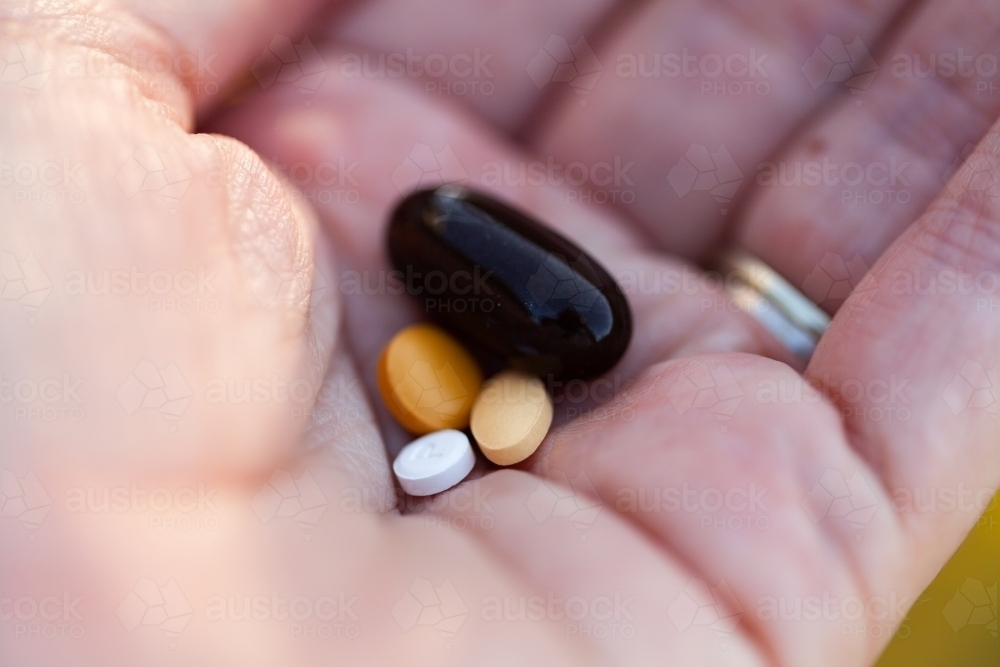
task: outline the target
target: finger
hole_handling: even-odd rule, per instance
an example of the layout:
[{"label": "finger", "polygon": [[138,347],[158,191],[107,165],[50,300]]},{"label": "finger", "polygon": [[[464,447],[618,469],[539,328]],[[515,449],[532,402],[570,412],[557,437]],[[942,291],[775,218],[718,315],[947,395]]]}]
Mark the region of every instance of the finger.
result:
[{"label": "finger", "polygon": [[591,36],[627,11],[627,3],[610,0],[575,0],[568,2],[517,0],[505,3],[502,10],[486,4],[433,0],[416,3],[403,0],[381,0],[360,3],[333,19],[324,34],[333,41],[353,46],[334,61],[339,69],[355,77],[409,79],[430,98],[456,98],[504,130],[513,132],[522,126],[548,88],[549,59],[543,45],[557,52],[566,37],[572,45],[581,35]]},{"label": "finger", "polygon": [[312,403],[302,400],[293,413],[293,421],[305,422],[305,429],[301,443],[281,465],[287,469],[301,464],[303,459],[308,460],[311,467],[334,471],[339,492],[360,499],[359,508],[365,512],[385,513],[399,506],[389,461],[364,384],[346,347],[342,347],[334,351],[325,377]]},{"label": "finger", "polygon": [[[37,180],[1,192],[8,217],[0,228],[5,288],[34,292],[25,314],[15,301],[3,301],[4,350],[0,351],[4,400],[5,463],[38,470],[76,467],[165,476],[197,468],[236,476],[272,462],[298,439],[277,386],[264,403],[251,401],[245,388],[259,379],[315,387],[323,376],[336,334],[337,292],[312,290],[314,278],[333,273],[333,265],[314,254],[315,219],[292,199],[284,185],[246,146],[227,138],[188,134],[146,94],[150,71],[115,69],[117,55],[133,41],[145,48],[160,44],[143,28],[118,15],[69,16],[56,13],[39,22],[24,17],[5,23],[4,48],[35,42],[46,63],[68,63],[84,57],[103,73],[80,80],[72,71],[54,65],[43,86],[5,85],[0,89],[4,159],[31,169],[60,165],[59,197]],[[6,395],[10,380],[48,388],[46,393],[30,392],[15,406]],[[84,18],[90,21],[82,43],[65,32]],[[44,407],[53,409],[52,419],[28,419]],[[115,37],[108,52],[97,38],[104,33]],[[9,272],[12,265],[30,267],[30,277]],[[38,205],[44,193],[53,195],[47,205]]]},{"label": "finger", "polygon": [[[575,240],[620,279],[636,320],[633,341],[624,359],[611,375],[613,386],[618,386],[651,361],[664,358],[699,335],[706,345],[780,355],[785,354],[753,320],[729,305],[718,288],[685,264],[647,252],[641,239],[605,213],[577,202],[572,191],[545,181],[535,184],[511,185],[489,178],[494,172],[522,168],[528,162],[544,164],[545,159],[519,154],[470,121],[393,82],[355,80],[332,73],[316,93],[316,104],[303,109],[293,93],[261,96],[220,121],[219,128],[248,141],[292,176],[321,212],[342,256],[341,288],[347,307],[346,326],[363,375],[372,387],[375,363],[383,346],[395,332],[421,315],[419,305],[392,290],[385,277],[390,268],[383,249],[386,218],[400,196],[416,186],[421,173],[416,161],[422,152],[447,162],[450,173],[427,174],[421,184],[425,185],[437,178],[460,178],[517,204]],[[327,185],[316,179],[322,173]]]},{"label": "finger", "polygon": [[239,76],[255,65],[256,83],[267,86],[273,83],[272,72],[280,67],[283,58],[299,61],[303,53],[297,53],[291,39],[303,30],[305,21],[323,4],[325,0],[285,0],[279,3],[272,0],[219,0],[207,3],[194,0],[167,3],[138,0],[118,0],[118,5],[169,38],[168,49],[160,53],[152,64],[173,77],[164,84],[193,98],[197,111],[202,112],[224,100]]},{"label": "finger", "polygon": [[[252,486],[243,480],[235,484],[202,475],[190,481],[152,485],[106,475],[66,472],[44,478],[45,490],[54,498],[67,498],[66,511],[51,511],[33,542],[16,520],[0,524],[5,546],[0,555],[5,595],[51,608],[53,599],[60,600],[75,637],[70,648],[65,641],[24,641],[10,632],[0,638],[7,664],[55,665],[75,661],[79,664],[149,663],[176,664],[179,657],[193,664],[214,664],[223,656],[242,665],[296,664],[306,667],[329,665],[333,656],[350,664],[437,666],[480,664],[484,654],[510,665],[539,660],[554,666],[600,665],[580,638],[566,634],[556,618],[501,624],[480,614],[481,603],[493,598],[522,601],[535,594],[464,532],[418,517],[373,517],[367,506],[369,499],[326,460],[310,458],[283,469],[277,488],[292,496],[284,501],[265,476]],[[163,594],[171,611],[147,619],[167,619],[171,635],[151,631],[138,597],[150,599],[149,590]],[[428,590],[443,597],[443,619],[419,615]],[[114,489],[113,509],[101,508],[101,493]]]},{"label": "finger", "polygon": [[[649,3],[608,42],[597,46],[597,56],[605,70],[585,98],[565,92],[547,112],[543,125],[533,127],[534,147],[564,164],[572,162],[633,165],[626,177],[634,182],[635,200],[620,199],[613,204],[635,220],[665,248],[686,257],[702,257],[718,241],[734,198],[739,197],[751,170],[775,150],[793,128],[843,86],[825,82],[828,75],[843,81],[852,70],[858,76],[847,81],[859,91],[870,85],[870,57],[865,45],[873,46],[905,2],[857,3],[828,3],[799,0],[781,3],[705,3],[693,1]],[[854,61],[836,66],[816,48],[831,44],[839,59],[854,54]],[[621,185],[592,182],[590,188],[610,201],[611,192]]]},{"label": "finger", "polygon": [[832,112],[807,129],[789,150],[756,168],[757,189],[738,228],[738,241],[770,264],[813,299],[834,312],[892,241],[929,205],[944,183],[947,172],[961,160],[964,148],[977,143],[1000,111],[1000,94],[995,66],[1000,56],[997,36],[1000,25],[1000,9],[993,3],[970,0],[962,2],[932,2],[924,6],[897,40],[883,50],[880,73],[859,107],[850,100],[840,100]]},{"label": "finger", "polygon": [[[500,471],[443,495],[436,503],[428,519],[459,530],[467,529],[505,564],[524,574],[534,590],[547,593],[527,600],[524,606],[496,596],[484,600],[482,607],[492,620],[514,624],[545,615],[562,624],[565,634],[586,640],[608,665],[641,665],[652,655],[662,664],[692,664],[745,665],[766,664],[760,649],[740,631],[720,642],[716,630],[705,625],[694,632],[685,632],[671,621],[670,604],[698,587],[683,565],[661,551],[643,535],[589,495],[585,479],[558,477],[543,479],[517,471]],[[719,616],[732,618],[737,611],[727,608],[729,600],[720,600]],[[549,603],[547,614],[539,609]]]},{"label": "finger", "polygon": [[1000,213],[994,194],[983,191],[983,183],[996,182],[1000,143],[995,126],[927,212],[902,235],[872,270],[869,290],[853,295],[843,310],[857,316],[836,318],[806,373],[842,407],[852,444],[880,474],[906,527],[912,552],[922,556],[910,566],[921,581],[928,583],[984,509],[1000,481],[1000,433],[996,420],[998,337],[1000,330],[995,294],[966,290],[900,288],[899,276],[911,277],[916,285],[940,285],[941,277],[965,273],[995,286],[998,276]]},{"label": "finger", "polygon": [[[776,665],[869,665],[902,618],[898,606],[883,615],[882,601],[899,600],[903,610],[919,590],[915,581],[888,577],[887,568],[896,568],[904,553],[900,528],[876,480],[859,456],[847,444],[836,412],[790,368],[776,362],[742,354],[717,354],[672,361],[652,367],[610,405],[603,414],[576,421],[551,434],[537,458],[536,473],[588,479],[607,507],[644,530],[709,586],[729,593],[740,625]],[[861,518],[817,504],[815,485],[832,476],[862,487]],[[850,618],[839,611],[847,600],[877,611]],[[684,599],[675,608],[679,630],[695,628],[683,611]],[[866,624],[865,633],[847,633],[853,622]],[[817,603],[836,610],[815,614]]]}]

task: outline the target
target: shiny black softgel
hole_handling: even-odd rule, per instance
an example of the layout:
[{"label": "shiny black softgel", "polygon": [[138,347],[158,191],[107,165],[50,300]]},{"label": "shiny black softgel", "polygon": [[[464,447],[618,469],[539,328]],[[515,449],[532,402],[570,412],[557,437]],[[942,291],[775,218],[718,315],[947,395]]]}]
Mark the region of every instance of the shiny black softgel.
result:
[{"label": "shiny black softgel", "polygon": [[417,300],[426,313],[461,338],[498,356],[516,368],[554,379],[590,378],[604,373],[618,362],[629,344],[632,330],[631,314],[626,299],[608,272],[573,243],[520,211],[479,192],[455,185],[418,191],[404,198],[392,214],[387,240],[390,259],[408,293]]}]

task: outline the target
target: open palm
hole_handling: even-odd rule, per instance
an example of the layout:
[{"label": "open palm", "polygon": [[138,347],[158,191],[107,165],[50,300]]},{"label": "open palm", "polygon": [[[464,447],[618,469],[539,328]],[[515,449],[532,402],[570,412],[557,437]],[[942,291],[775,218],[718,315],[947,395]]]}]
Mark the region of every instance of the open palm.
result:
[{"label": "open palm", "polygon": [[[0,407],[4,549],[0,550],[0,651],[6,664],[567,664],[863,665],[872,663],[917,596],[967,533],[1000,480],[995,388],[1000,211],[996,183],[1000,143],[989,130],[1000,109],[995,77],[1000,9],[988,2],[650,2],[363,2],[325,9],[316,3],[1,1],[0,153],[2,157]],[[384,222],[395,200],[412,187],[459,179],[527,209],[587,249],[619,279],[634,311],[635,335],[624,360],[604,379],[557,390],[557,427],[523,468],[482,474],[425,505],[397,498],[387,461],[407,439],[374,397],[374,363],[383,344],[421,310],[385,280]],[[804,370],[756,320],[735,307],[696,264],[731,241],[747,247],[836,317]],[[955,72],[919,77],[905,65],[927,61],[954,53]],[[247,70],[254,95],[234,107],[221,100]],[[216,135],[192,134],[197,119]]]}]

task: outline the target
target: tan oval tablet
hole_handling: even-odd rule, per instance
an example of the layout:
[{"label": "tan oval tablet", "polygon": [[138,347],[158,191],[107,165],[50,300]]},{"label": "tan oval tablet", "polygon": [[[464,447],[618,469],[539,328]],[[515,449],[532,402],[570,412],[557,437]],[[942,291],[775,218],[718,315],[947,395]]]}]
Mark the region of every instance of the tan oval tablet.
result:
[{"label": "tan oval tablet", "polygon": [[483,454],[491,461],[499,465],[511,465],[524,460],[534,453],[548,432],[553,416],[553,405],[542,381],[538,377],[515,371],[505,371],[485,382],[472,409],[471,418],[471,431]]}]

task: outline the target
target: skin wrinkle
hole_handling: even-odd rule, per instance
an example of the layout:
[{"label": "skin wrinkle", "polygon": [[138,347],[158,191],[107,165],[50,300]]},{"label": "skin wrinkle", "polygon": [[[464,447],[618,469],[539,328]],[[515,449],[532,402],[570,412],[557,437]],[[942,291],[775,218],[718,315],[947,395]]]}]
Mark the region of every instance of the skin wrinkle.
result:
[{"label": "skin wrinkle", "polygon": [[[990,245],[972,241],[969,237],[961,241],[954,238],[955,228],[975,230],[982,227],[982,221],[994,220],[988,228],[996,230],[997,214],[983,213],[983,208],[992,208],[978,191],[963,190],[964,195],[935,204],[922,220],[920,226],[912,229],[883,256],[875,270],[882,272],[908,254],[915,254],[931,266],[921,265],[921,270],[931,274],[954,268],[975,273],[976,269],[968,265],[968,259],[975,258],[975,266],[996,266],[1000,261],[1000,251],[993,252],[991,258],[983,248]],[[853,445],[888,484],[896,467],[891,459],[886,459],[886,453],[893,453],[881,429],[868,429],[866,424],[848,420],[846,424],[849,440]],[[908,340],[895,340],[895,347],[913,350],[933,347],[933,336],[926,332],[927,327],[915,327],[899,334],[909,336]],[[972,168],[967,167],[953,178],[948,188],[961,188],[963,180]],[[844,407],[843,401],[835,393],[831,398]],[[994,240],[994,247],[1000,248]]]},{"label": "skin wrinkle", "polygon": [[[991,25],[990,34],[982,36],[974,46],[983,53],[995,52],[995,45],[1000,33],[1000,18],[986,8],[993,9],[992,3],[985,2],[975,17],[970,17],[967,6],[963,6],[963,11],[954,16],[949,17],[957,24],[948,32],[941,27],[934,37],[947,34],[951,36],[956,34],[964,36],[972,29],[981,30],[984,24]],[[989,127],[995,114],[987,99],[981,105],[975,103],[983,100],[983,96],[975,94],[976,89],[974,85],[975,77],[947,76],[932,76],[931,81],[944,87],[955,97],[966,103],[972,112],[979,112],[985,127]],[[924,57],[922,66],[929,67],[928,54],[937,54],[950,53],[951,39],[945,40],[947,44],[938,44],[928,37],[923,40],[915,39],[917,47],[909,51],[914,55],[919,54]],[[967,41],[962,43],[963,48],[971,45]],[[914,62],[913,70],[918,69]]]},{"label": "skin wrinkle", "polygon": [[[827,187],[813,194],[800,188],[764,189],[752,194],[737,235],[740,242],[758,254],[795,283],[803,281],[827,252],[846,260],[858,254],[871,264],[923,210],[932,197],[941,177],[969,142],[975,142],[989,126],[985,105],[996,106],[996,96],[981,96],[981,105],[973,103],[972,80],[952,80],[948,77],[896,78],[890,54],[921,55],[926,66],[929,53],[951,53],[955,40],[946,30],[954,27],[985,53],[994,53],[992,34],[1000,17],[993,15],[988,21],[970,17],[963,6],[942,9],[929,1],[915,6],[908,12],[912,21],[881,40],[875,55],[883,67],[860,108],[842,98],[830,115],[812,122],[813,128],[773,160],[797,160],[815,132],[856,133],[836,148],[833,157],[851,161],[897,156],[901,164],[914,157],[904,174],[910,185],[901,184],[911,196],[906,203],[890,197],[877,209],[842,203]],[[804,255],[776,252],[769,239],[776,234],[808,238]],[[825,300],[823,306],[834,311],[839,303]]]},{"label": "skin wrinkle", "polygon": [[[493,553],[484,548],[482,543],[466,533],[458,531],[437,531],[433,534],[446,553],[461,553],[470,557],[475,556],[488,562],[495,575],[491,577],[495,584],[501,582],[508,583],[509,587],[503,589],[513,596],[522,597],[531,590],[524,585],[523,574],[510,569]],[[390,542],[389,550],[394,554],[398,554],[401,561],[399,567],[404,568],[410,559],[423,554],[414,552],[413,543],[404,539],[415,534],[425,536],[427,529],[419,524],[426,521],[426,517],[414,516],[401,516],[390,514],[379,519],[377,526],[395,528],[391,531],[383,531],[384,538]],[[573,662],[563,663],[576,665],[601,664],[591,653],[584,653],[585,641],[577,637],[568,637],[564,634],[557,634],[557,626],[551,621],[544,624],[542,631],[552,642],[571,654]],[[455,663],[444,660],[445,654],[426,664]],[[427,654],[430,648],[424,643],[419,654]]]},{"label": "skin wrinkle", "polygon": [[[522,144],[533,146],[537,144],[539,136],[551,125],[561,109],[568,105],[576,103],[579,94],[567,87],[544,87],[539,92],[538,97],[529,104],[526,111],[511,124],[512,134]],[[612,43],[619,31],[627,27],[629,20],[641,15],[644,9],[658,0],[618,0],[610,3],[599,18],[580,30],[580,37],[584,39],[596,55],[600,54],[604,45]],[[648,231],[633,223],[628,231],[648,238]]]},{"label": "skin wrinkle", "polygon": [[[304,205],[299,198],[292,197],[290,201],[294,219],[302,221],[308,229],[308,237],[312,239],[311,247],[314,261],[311,267],[311,275],[305,335],[308,341],[310,365],[316,369],[326,369],[329,363],[329,351],[337,347],[343,322],[338,290],[339,286],[335,273],[337,267],[332,249],[323,235],[313,211]],[[282,180],[286,192],[291,193],[293,186]]]},{"label": "skin wrinkle", "polygon": [[[204,78],[195,73],[182,76],[186,89],[191,91],[191,104],[202,120],[242,86],[239,76],[248,76],[251,63],[268,48],[272,39],[279,36],[286,36],[297,40],[309,16],[323,9],[324,0],[282,0],[280,12],[274,13],[271,0],[163,0],[156,2],[145,0],[114,0],[116,4],[168,38],[174,47],[173,55],[204,55],[206,59]],[[214,49],[202,52],[207,45],[215,45]],[[199,22],[191,21],[191,16],[198,16]],[[232,16],[239,16],[240,21],[233,21]]]},{"label": "skin wrinkle", "polygon": [[[246,280],[249,285],[269,271],[282,280],[281,289],[274,295],[263,293],[257,294],[264,305],[270,307],[287,307],[293,316],[307,313],[313,280],[312,272],[313,250],[307,222],[294,214],[288,195],[266,165],[245,145],[229,137],[214,136],[227,175],[223,180],[228,188],[229,218],[236,258],[244,269]],[[292,330],[291,335],[301,335],[301,330]]]},{"label": "skin wrinkle", "polygon": [[[651,523],[630,521],[629,525],[652,543],[659,545],[669,552],[671,559],[694,579],[704,582],[712,581],[698,564],[695,559],[691,558],[682,550],[677,549],[677,544],[659,531]],[[760,655],[767,664],[777,667],[784,664],[780,659],[773,644],[760,634],[760,627],[755,623],[751,622],[748,627],[742,621],[733,634],[739,636]],[[734,612],[722,601],[716,605],[725,612]],[[741,602],[744,610],[749,606],[745,600]],[[602,508],[608,508],[607,504],[602,502]],[[729,614],[719,614],[724,617]]]},{"label": "skin wrinkle", "polygon": [[[627,104],[625,95],[598,97],[599,106],[589,105],[585,112],[568,103],[550,117],[543,132],[536,132],[534,144],[565,159],[592,160],[626,150],[636,150],[640,129],[652,137],[660,119],[653,109],[664,106],[669,87],[663,93],[645,92],[639,104]],[[615,207],[657,237],[660,246],[688,257],[702,258],[713,241],[731,234],[735,216],[720,216],[716,210],[692,210],[689,203],[677,203],[668,194],[648,195],[644,199]],[[723,129],[707,134],[708,126],[728,126],[731,112],[723,105],[706,109],[706,118],[700,119],[683,117],[677,128],[667,134],[660,151],[643,150],[642,168],[663,178],[691,143],[704,143],[709,135],[714,147],[721,139],[742,169],[769,155],[783,139],[770,133],[735,136]],[[757,125],[785,128],[784,141],[788,141],[805,119],[821,108],[823,101],[839,97],[837,86],[821,87],[818,91],[797,83],[781,98],[776,96],[784,89],[779,86],[771,91],[770,100],[752,101],[743,106],[742,121]],[[769,55],[769,64],[780,64],[789,81],[797,81],[802,61],[819,45],[819,39],[799,49],[779,48]],[[853,19],[846,19],[839,5],[827,15],[818,5],[811,5],[812,10],[829,22],[823,32],[853,34],[851,27],[863,19],[862,13]],[[604,46],[597,56],[606,58],[611,47],[635,50],[637,43],[649,40],[633,26],[631,32]],[[658,227],[665,214],[685,213],[689,218],[682,227],[669,232]],[[738,15],[720,7],[719,12],[727,12],[733,16],[734,27],[726,31],[735,35],[728,42],[756,45],[744,30],[739,30]],[[569,135],[597,133],[597,126],[605,140],[592,140],[581,145],[569,141]],[[730,205],[739,214],[747,191],[745,186]],[[884,19],[878,25],[888,22],[892,7],[882,6]],[[657,192],[652,182],[640,182],[641,188]],[[690,98],[694,104],[704,106],[703,99],[691,93]],[[725,49],[726,41],[717,36],[715,49]],[[682,10],[689,6],[681,3],[676,11],[686,20],[688,16]],[[688,34],[699,36],[706,31],[691,29]],[[781,39],[767,39],[780,47]],[[654,17],[669,27],[666,18]],[[671,135],[677,135],[678,141],[671,141]]]},{"label": "skin wrinkle", "polygon": [[[476,48],[492,56],[486,66],[494,75],[492,81],[497,91],[506,91],[505,95],[455,97],[455,101],[468,106],[500,128],[516,136],[529,118],[537,117],[540,111],[540,100],[552,94],[544,88],[540,92],[523,71],[529,59],[550,35],[559,35],[572,43],[582,35],[591,40],[594,30],[616,23],[615,14],[625,6],[642,4],[633,0],[536,1],[526,0],[504,3],[476,0],[456,7],[451,3],[439,0],[420,5],[403,0],[380,0],[366,3],[358,2],[335,21],[331,21],[325,36],[349,53],[370,52],[381,54],[398,52],[397,43],[402,42],[419,54],[425,51],[469,54]],[[448,14],[417,40],[397,32],[397,25],[405,29],[413,22],[419,22],[424,12]],[[510,40],[500,37],[515,32],[538,42],[530,48],[512,50]],[[458,40],[446,50],[438,49],[436,42],[444,37]],[[464,26],[457,28],[455,23],[464,16],[468,16]],[[481,13],[489,13],[485,21]]]},{"label": "skin wrinkle", "polygon": [[[783,45],[788,47],[786,55],[808,55],[828,32],[817,19],[814,5],[807,0],[795,0],[785,4],[785,12],[778,13],[761,11],[771,3],[745,0],[699,0],[720,14],[729,18],[765,43],[779,48]],[[860,24],[876,15],[872,11],[876,0],[851,0],[852,7],[858,15],[845,23]],[[904,5],[915,0],[895,0],[896,5]],[[837,6],[837,11],[844,7],[842,3]],[[775,31],[776,22],[782,27]]]},{"label": "skin wrinkle", "polygon": [[[515,468],[506,468],[498,471],[488,479],[492,489],[500,485],[498,503],[503,501],[502,496],[506,493],[511,494],[515,492],[517,484],[522,481],[531,486],[537,486],[534,476]],[[775,659],[759,641],[755,641],[753,633],[747,631],[742,627],[738,627],[733,634],[745,642],[748,651],[761,660],[759,664],[769,664],[778,665]],[[662,544],[664,539],[647,531],[647,526],[631,522],[624,525],[625,529],[652,545]],[[680,570],[680,574],[690,577],[696,577],[700,572],[680,554],[669,552],[670,565]],[[518,571],[521,578],[535,581],[536,585],[546,586],[550,583],[525,572],[525,568],[521,566]],[[433,512],[443,516],[461,516],[460,512],[452,510],[446,505]],[[504,552],[498,559],[513,570],[519,564]],[[556,486],[576,497],[581,495],[549,479],[547,485]],[[484,544],[489,542],[484,531],[477,530],[472,534]],[[614,654],[606,651],[608,665],[617,665]],[[723,611],[731,611],[722,603],[719,608]],[[595,650],[600,651],[601,647],[596,645]],[[486,482],[476,481],[481,484]]]},{"label": "skin wrinkle", "polygon": [[909,152],[929,164],[945,163],[960,152],[966,142],[955,139],[956,128],[936,125],[928,120],[933,115],[920,106],[944,108],[954,102],[969,114],[955,113],[957,117],[967,116],[965,121],[985,130],[991,123],[985,111],[972,104],[966,92],[959,89],[946,78],[934,78],[930,84],[940,91],[932,94],[918,94],[914,91],[903,100],[898,98],[888,99],[877,97],[864,109],[871,115],[874,127],[891,140],[895,140]]},{"label": "skin wrinkle", "polygon": [[[801,543],[787,544],[790,549],[808,544],[808,553],[814,554],[829,551],[815,548],[816,543],[833,545],[841,562],[849,574],[854,591],[862,600],[870,600],[874,589],[857,555],[849,548],[853,545],[850,535],[836,531],[830,522],[813,522],[801,504],[794,508],[802,518],[800,525],[809,528],[814,539]],[[609,455],[593,435],[595,423],[602,421],[588,418],[563,427],[550,437],[541,459],[537,463],[539,474],[546,476],[551,474],[550,458],[556,449],[572,451],[574,459]],[[636,392],[626,391],[615,403],[632,405],[636,413],[642,413],[642,402],[650,402],[655,406],[663,402],[657,394],[673,384],[673,380],[688,368],[702,363],[696,359],[663,362],[650,369]],[[654,541],[661,544],[684,564],[685,568],[697,574],[701,580],[711,581],[712,577],[678,544],[652,522],[639,521],[638,526]],[[751,627],[749,635],[758,641],[775,665],[787,663],[778,658],[783,653],[776,637],[770,636],[751,614],[747,617]],[[891,507],[883,482],[851,448],[844,445],[842,451],[855,461],[867,479],[878,478],[878,503],[880,507]],[[822,401],[819,408],[825,415],[824,420],[836,424],[837,430],[843,437],[831,436],[830,442],[847,443],[843,429],[844,425],[833,403]],[[793,482],[798,493],[788,493],[797,497],[806,497],[807,488],[802,475],[794,473]],[[865,650],[866,656],[873,656],[877,652],[879,640],[866,636]],[[737,587],[736,592],[744,609],[753,609],[755,600],[745,599]],[[608,412],[612,414],[620,413],[616,406],[609,406]],[[595,462],[590,468],[605,469],[601,462]],[[898,518],[893,511],[893,526],[899,528]],[[784,451],[794,451],[797,447],[786,447]],[[582,437],[583,443],[572,441]]]},{"label": "skin wrinkle", "polygon": [[[338,309],[335,290],[331,301],[318,310],[330,312],[333,322],[323,324],[334,331],[316,332],[314,298],[321,298],[313,289],[314,255],[311,237],[318,232],[311,210],[288,196],[291,186],[274,175],[258,156],[243,144],[228,137],[196,134],[193,139],[207,139],[213,142],[224,172],[221,178],[226,187],[229,216],[230,247],[243,270],[248,285],[267,271],[272,271],[287,285],[293,285],[291,293],[280,293],[270,302],[265,304],[263,294],[257,295],[262,306],[287,308],[286,334],[291,341],[302,339],[307,347],[303,364],[312,383],[317,385],[325,373],[329,360],[327,351],[334,345]],[[180,47],[161,29],[159,34],[176,55]],[[145,75],[133,74],[133,80],[146,81]],[[184,100],[187,107],[193,107],[193,98]],[[147,85],[140,90],[149,93]],[[329,253],[318,253],[322,258]]]},{"label": "skin wrinkle", "polygon": [[1000,226],[997,215],[1000,211],[990,197],[982,192],[968,189],[957,200],[938,207],[931,218],[934,222],[922,228],[912,244],[914,248],[929,251],[928,258],[946,267],[955,268],[975,274],[980,267],[991,267],[1000,263]]},{"label": "skin wrinkle", "polygon": [[189,131],[193,124],[191,101],[183,93],[183,82],[171,72],[155,73],[138,70],[132,66],[133,62],[150,60],[151,56],[165,54],[169,59],[176,54],[177,47],[169,35],[137,20],[132,16],[101,0],[95,0],[88,5],[73,0],[49,1],[33,4],[31,13],[21,14],[9,13],[3,20],[6,35],[17,34],[9,28],[26,32],[38,40],[60,46],[84,47],[86,51],[82,53],[77,52],[78,60],[62,63],[66,67],[83,67],[87,74],[95,58],[112,60],[103,66],[114,68],[114,74],[126,76],[150,103],[162,105],[160,112]]},{"label": "skin wrinkle", "polygon": [[[307,456],[315,452],[346,472],[348,479],[357,480],[363,489],[371,491],[375,499],[376,511],[383,514],[395,510],[397,500],[393,477],[387,475],[388,465],[385,449],[381,445],[369,403],[349,356],[342,352],[335,354],[319,395],[310,412],[309,423],[304,436],[302,448]],[[333,401],[320,400],[333,394]],[[358,387],[356,398],[350,387]],[[342,395],[347,390],[352,396]]]}]

